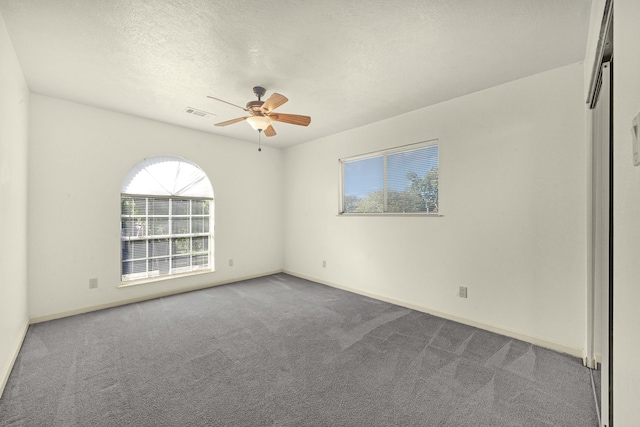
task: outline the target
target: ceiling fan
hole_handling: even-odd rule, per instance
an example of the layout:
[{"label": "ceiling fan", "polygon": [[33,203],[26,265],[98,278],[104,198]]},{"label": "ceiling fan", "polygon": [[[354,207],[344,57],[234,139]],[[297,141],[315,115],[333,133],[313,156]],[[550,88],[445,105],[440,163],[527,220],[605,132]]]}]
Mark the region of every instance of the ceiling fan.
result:
[{"label": "ceiling fan", "polygon": [[215,124],[215,126],[226,126],[243,121],[247,121],[251,125],[253,129],[263,133],[268,137],[275,136],[276,134],[271,122],[279,122],[302,126],[309,126],[311,118],[307,116],[293,114],[275,113],[274,110],[288,101],[288,98],[278,93],[274,93],[265,101],[261,101],[267,91],[264,87],[257,86],[252,89],[258,100],[250,101],[246,104],[246,109],[240,106],[218,98],[207,96],[209,98],[228,104],[241,109],[249,113],[251,115],[233,119]]}]

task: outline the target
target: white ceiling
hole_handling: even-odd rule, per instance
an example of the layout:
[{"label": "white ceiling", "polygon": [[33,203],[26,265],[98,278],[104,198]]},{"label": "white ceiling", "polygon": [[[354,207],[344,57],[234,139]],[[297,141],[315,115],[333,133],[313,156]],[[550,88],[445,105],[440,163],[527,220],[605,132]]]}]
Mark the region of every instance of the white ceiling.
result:
[{"label": "white ceiling", "polygon": [[[278,135],[267,140],[268,146],[283,147],[305,142],[584,59],[591,0],[318,0],[314,1],[206,0],[0,0],[0,9],[31,91],[38,93],[253,142],[258,137],[246,122],[224,127],[214,127],[214,123],[245,115],[240,109],[206,98],[208,94],[241,105],[255,99],[251,88],[259,84],[290,99],[277,112],[310,115],[313,120],[308,128],[280,123],[274,125]],[[217,115],[211,120],[183,112],[189,106]]]}]

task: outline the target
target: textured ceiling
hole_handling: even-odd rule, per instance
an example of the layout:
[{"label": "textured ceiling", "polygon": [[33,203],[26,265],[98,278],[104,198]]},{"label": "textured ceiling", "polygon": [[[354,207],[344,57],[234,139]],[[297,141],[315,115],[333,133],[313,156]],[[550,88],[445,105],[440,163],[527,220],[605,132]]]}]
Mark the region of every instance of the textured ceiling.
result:
[{"label": "textured ceiling", "polygon": [[[214,123],[245,115],[240,109],[206,98],[208,94],[241,105],[255,98],[251,87],[261,85],[290,99],[277,112],[310,115],[313,122],[306,128],[276,122],[277,135],[265,141],[273,147],[284,147],[305,142],[584,59],[591,0],[321,0],[305,2],[298,0],[263,1],[255,0],[182,0],[160,1],[138,0],[0,0],[0,8],[28,84],[33,92],[254,142],[258,137],[246,122],[224,127],[214,127]],[[193,107],[217,115],[210,119],[184,113],[185,107]]]}]

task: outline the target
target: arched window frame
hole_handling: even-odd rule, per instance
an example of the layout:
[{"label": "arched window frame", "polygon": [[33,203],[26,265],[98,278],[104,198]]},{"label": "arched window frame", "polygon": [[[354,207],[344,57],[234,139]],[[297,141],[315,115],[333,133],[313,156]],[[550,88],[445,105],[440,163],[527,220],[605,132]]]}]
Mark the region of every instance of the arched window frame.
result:
[{"label": "arched window frame", "polygon": [[133,167],[122,182],[121,193],[121,287],[129,285],[181,276],[210,272],[214,271],[213,252],[214,199],[212,186],[205,172],[196,164],[176,156],[155,156],[142,160]]}]

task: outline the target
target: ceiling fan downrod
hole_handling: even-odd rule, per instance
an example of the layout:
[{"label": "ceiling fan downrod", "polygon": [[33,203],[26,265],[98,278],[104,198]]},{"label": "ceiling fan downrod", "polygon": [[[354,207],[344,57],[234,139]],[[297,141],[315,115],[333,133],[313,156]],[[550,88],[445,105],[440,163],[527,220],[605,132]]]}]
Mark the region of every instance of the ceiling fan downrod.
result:
[{"label": "ceiling fan downrod", "polygon": [[266,89],[262,87],[258,86],[254,87],[253,86],[253,91],[256,96],[257,96],[259,102],[260,100],[261,102],[261,98],[265,95],[266,91]]}]

